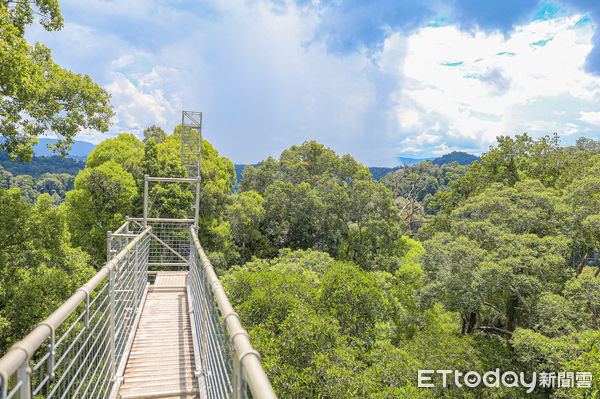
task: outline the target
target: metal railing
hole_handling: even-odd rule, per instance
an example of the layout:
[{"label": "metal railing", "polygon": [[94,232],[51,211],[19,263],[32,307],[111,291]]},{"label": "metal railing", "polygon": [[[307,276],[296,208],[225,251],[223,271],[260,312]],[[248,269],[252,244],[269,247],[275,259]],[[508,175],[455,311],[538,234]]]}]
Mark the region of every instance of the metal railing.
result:
[{"label": "metal railing", "polygon": [[232,307],[212,265],[206,255],[198,239],[194,228],[190,227],[192,245],[188,283],[188,289],[193,327],[195,336],[196,357],[202,360],[201,364],[197,364],[198,371],[204,376],[208,398],[247,398],[247,387],[255,399],[269,399],[277,397],[263,369],[258,352],[254,350],[248,338],[248,334],[241,324],[239,317]]},{"label": "metal railing", "polygon": [[[116,395],[135,333],[137,323],[148,287],[148,266],[151,260],[153,243],[175,245],[188,256],[186,260],[189,270],[187,291],[193,335],[197,377],[205,383],[207,398],[248,398],[249,391],[254,399],[277,398],[261,364],[259,354],[252,348],[249,339],[197,237],[197,233],[187,220],[148,220],[149,226],[142,230],[138,229],[138,220],[130,219],[119,230],[109,234],[109,261],[100,271],[26,337],[11,347],[5,356],[0,359],[0,398],[62,398],[108,398]],[[186,226],[187,245],[181,244],[181,226]],[[154,235],[154,226],[165,230]]]},{"label": "metal railing", "polygon": [[128,349],[128,343],[147,288],[147,268],[151,227],[147,227],[135,237],[85,284],[61,306],[22,340],[13,345],[0,361],[0,397],[4,399],[13,398],[108,398],[113,387],[117,369]]},{"label": "metal railing", "polygon": [[[151,238],[148,265],[151,269],[157,267],[181,268],[187,271],[190,251],[189,227],[194,223],[194,219],[181,219],[147,218],[147,224],[152,226]],[[129,232],[138,233],[144,229],[143,222],[144,218],[128,218],[129,223]]]}]

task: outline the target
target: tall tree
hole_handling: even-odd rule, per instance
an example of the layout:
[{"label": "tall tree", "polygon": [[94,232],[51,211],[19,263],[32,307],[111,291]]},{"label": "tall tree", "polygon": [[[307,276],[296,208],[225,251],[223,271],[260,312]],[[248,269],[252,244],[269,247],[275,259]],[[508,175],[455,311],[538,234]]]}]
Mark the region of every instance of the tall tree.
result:
[{"label": "tall tree", "polygon": [[1,0],[0,5],[0,134],[5,138],[0,147],[8,152],[13,159],[30,160],[33,154],[33,146],[38,143],[38,136],[50,133],[55,134],[59,140],[52,148],[63,156],[67,154],[77,132],[81,129],[95,129],[104,132],[108,130],[113,111],[109,102],[109,94],[95,83],[87,75],[77,74],[62,68],[52,60],[50,49],[38,43],[31,47],[24,38],[26,26],[33,23],[35,14],[41,15],[40,23],[48,31],[60,30],[63,25],[63,20],[56,0],[37,0],[33,1],[13,0]]},{"label": "tall tree", "polygon": [[105,162],[111,160],[119,164],[125,170],[130,173],[136,178],[140,178],[143,174],[140,169],[140,164],[144,150],[144,144],[131,133],[122,133],[116,137],[105,140],[96,146],[87,157],[86,167],[91,168],[97,167],[101,165]]},{"label": "tall tree", "polygon": [[144,139],[144,143],[153,138],[156,143],[160,143],[164,142],[166,138],[166,134],[162,128],[158,126],[154,125],[153,125],[143,130]]},{"label": "tall tree", "polygon": [[95,168],[86,168],[79,173],[75,181],[75,189],[69,192],[63,206],[66,212],[73,244],[82,248],[91,255],[93,261],[96,266],[103,264],[106,258],[106,230],[116,230],[125,220],[125,216],[131,214],[133,198],[136,192],[135,182],[131,174],[125,171],[115,161],[108,161]]}]

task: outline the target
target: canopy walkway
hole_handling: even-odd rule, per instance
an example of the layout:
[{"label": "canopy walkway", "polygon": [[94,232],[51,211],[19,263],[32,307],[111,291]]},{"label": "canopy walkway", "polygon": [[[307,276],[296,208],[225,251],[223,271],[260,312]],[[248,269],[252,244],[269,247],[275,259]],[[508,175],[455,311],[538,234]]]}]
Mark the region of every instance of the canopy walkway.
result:
[{"label": "canopy walkway", "polygon": [[[252,347],[247,336],[198,240],[190,219],[150,219],[146,228],[136,219],[130,219],[116,232],[110,235],[111,252],[117,252],[104,267],[48,318],[42,322],[25,338],[14,345],[0,361],[1,398],[246,398],[249,390],[254,398],[276,398],[261,365],[259,355]],[[183,271],[148,271],[148,265],[163,269],[182,263],[179,255],[187,255],[188,262]]]},{"label": "canopy walkway", "polygon": [[[197,237],[200,182],[200,164],[199,113],[184,113],[182,135],[182,163],[193,178],[145,177],[144,218],[130,218],[115,232],[108,232],[107,263],[52,314],[23,339],[12,346],[0,360],[0,399],[58,398],[62,399],[75,398],[237,398],[277,398],[262,367],[259,354],[252,348],[249,339]],[[196,193],[193,219],[148,218],[148,184],[153,181],[172,183],[195,183]],[[196,137],[189,132],[197,128]]]}]

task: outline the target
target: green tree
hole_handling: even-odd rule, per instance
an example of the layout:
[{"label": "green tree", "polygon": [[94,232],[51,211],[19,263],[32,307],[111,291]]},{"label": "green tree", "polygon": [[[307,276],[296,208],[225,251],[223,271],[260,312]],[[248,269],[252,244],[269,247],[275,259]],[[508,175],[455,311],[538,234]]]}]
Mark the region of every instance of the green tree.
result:
[{"label": "green tree", "polygon": [[36,190],[35,185],[35,181],[31,176],[27,175],[19,175],[15,176],[11,179],[10,186],[12,188],[20,188],[21,192],[24,197],[29,203],[33,203],[39,194]]},{"label": "green tree", "polygon": [[161,143],[165,141],[166,139],[166,134],[163,129],[158,126],[154,125],[153,125],[143,130],[144,140],[145,144],[148,140],[152,139],[157,143]]},{"label": "green tree", "polygon": [[106,261],[106,242],[108,230],[116,230],[125,220],[125,216],[131,214],[133,198],[136,192],[135,182],[131,174],[125,171],[115,161],[108,161],[95,168],[87,168],[80,172],[75,180],[75,188],[67,194],[66,201],[63,205],[66,213],[73,245],[80,247],[90,254],[95,265],[100,266]]},{"label": "green tree", "polygon": [[113,113],[109,103],[109,94],[92,81],[87,75],[80,75],[64,69],[52,61],[50,49],[38,43],[32,47],[24,40],[25,28],[33,22],[35,13],[42,15],[41,24],[47,31],[60,30],[64,23],[56,0],[37,0],[32,2],[24,1],[0,1],[0,93],[3,97],[0,101],[0,132],[5,139],[0,146],[9,153],[12,159],[30,160],[33,154],[33,145],[38,144],[38,136],[52,132],[60,139],[52,148],[63,156],[67,154],[77,132],[81,129],[96,129],[104,132],[108,130],[110,119]]},{"label": "green tree", "polygon": [[299,146],[295,145],[283,151],[278,160],[269,157],[257,168],[250,166],[244,168],[241,192],[255,191],[264,197],[265,218],[261,232],[274,248],[311,249],[325,251],[338,258],[353,261],[368,269],[376,269],[385,260],[381,257],[392,257],[401,255],[404,249],[397,210],[393,202],[392,193],[383,184],[373,181],[369,170],[348,155],[339,156],[332,150],[314,141],[308,141]]},{"label": "green tree", "polygon": [[537,323],[534,316],[538,300],[545,294],[560,294],[573,271],[569,269],[570,241],[563,233],[568,210],[561,202],[559,193],[535,181],[517,182],[513,188],[496,184],[479,195],[471,197],[451,213],[447,228],[424,243],[423,268],[426,272],[425,296],[432,298],[442,293],[442,301],[449,310],[459,312],[463,320],[463,333],[471,333],[475,329],[500,334],[508,338],[517,327],[533,328]]},{"label": "green tree", "polygon": [[18,189],[0,190],[0,353],[4,353],[11,344],[22,338],[69,297],[81,285],[93,275],[93,270],[88,264],[89,256],[79,249],[70,247],[65,215],[53,206],[53,199],[47,194],[41,195],[34,205],[27,204]]},{"label": "green tree", "polygon": [[321,222],[324,217],[325,208],[316,191],[307,183],[294,184],[278,181],[268,187],[265,193],[265,229],[268,237],[275,247],[280,248],[308,249],[316,246],[318,235],[323,232],[321,228]]},{"label": "green tree", "polygon": [[244,262],[250,260],[252,254],[259,253],[267,246],[266,240],[261,231],[261,226],[265,217],[265,210],[263,206],[264,200],[261,195],[253,191],[237,193],[231,197],[231,203],[226,206],[224,214],[225,220],[229,223],[236,248]]},{"label": "green tree", "polygon": [[136,178],[143,176],[140,165],[144,151],[144,144],[131,133],[122,133],[119,136],[105,140],[96,146],[87,157],[86,168],[92,168],[97,167],[110,160],[116,162],[125,170],[130,173]]},{"label": "green tree", "polygon": [[[490,390],[452,387],[427,390],[416,386],[418,369],[448,369],[485,371],[496,368],[511,369],[511,352],[504,341],[494,338],[483,340],[483,335],[463,336],[455,315],[446,311],[438,304],[426,309],[416,303],[414,296],[419,288],[422,272],[416,260],[423,250],[417,242],[411,241],[411,246],[395,275],[380,271],[366,271],[352,264],[334,260],[326,253],[309,250],[281,250],[278,257],[272,260],[258,259],[226,271],[223,281],[231,301],[248,331],[253,344],[261,353],[264,367],[280,397],[309,398],[319,397],[340,398],[357,397],[366,398],[503,397],[520,398],[524,392],[497,392],[497,396]],[[411,334],[398,334],[409,322],[414,326]]]}]

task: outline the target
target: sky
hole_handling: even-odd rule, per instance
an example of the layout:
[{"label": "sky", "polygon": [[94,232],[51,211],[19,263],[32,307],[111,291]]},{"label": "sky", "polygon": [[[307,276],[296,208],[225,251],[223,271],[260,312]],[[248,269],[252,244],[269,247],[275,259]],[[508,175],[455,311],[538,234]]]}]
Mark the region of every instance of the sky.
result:
[{"label": "sky", "polygon": [[487,150],[497,136],[529,133],[533,138],[558,132],[564,144],[572,144],[580,136],[600,139],[600,0],[427,0],[245,0],[60,0],[65,26],[60,32],[46,32],[39,25],[31,26],[26,38],[50,46],[55,62],[77,73],[87,74],[110,93],[115,112],[110,133],[81,132],[76,139],[96,143],[126,131],[142,137],[142,129],[156,123],[169,134],[181,120],[181,110],[203,111],[203,136],[234,163],[256,163],[304,140],[317,140],[341,154],[349,153],[368,166],[396,166],[399,157],[430,158],[456,150],[479,154]]}]

